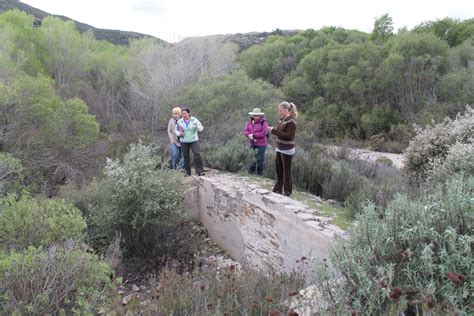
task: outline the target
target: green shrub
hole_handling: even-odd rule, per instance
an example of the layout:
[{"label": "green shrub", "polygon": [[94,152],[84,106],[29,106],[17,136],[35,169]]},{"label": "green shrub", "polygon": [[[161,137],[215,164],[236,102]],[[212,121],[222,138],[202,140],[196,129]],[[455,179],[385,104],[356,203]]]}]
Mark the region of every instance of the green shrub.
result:
[{"label": "green shrub", "polygon": [[323,191],[323,195],[325,198],[334,199],[341,202],[345,201],[347,197],[351,194],[357,194],[361,187],[366,187],[370,185],[368,179],[360,175],[352,169],[348,163],[344,162],[335,162],[331,167],[329,175],[324,180],[322,187]]},{"label": "green shrub", "polygon": [[185,188],[182,182],[182,174],[168,169],[167,165],[159,155],[160,149],[156,147],[133,143],[122,161],[108,159],[105,169],[105,178],[100,181],[91,183],[92,189],[82,189],[83,199],[75,198],[76,202],[88,217],[96,232],[102,235],[97,237],[102,243],[102,247],[110,244],[118,232],[120,233],[125,256],[152,256],[155,246],[159,241],[160,232],[163,227],[174,224],[181,214],[179,205],[182,200],[182,194]]},{"label": "green shrub", "polygon": [[298,152],[295,156],[292,162],[292,173],[295,185],[299,188],[301,188],[313,194],[320,195],[320,196],[324,194],[323,184],[330,173],[332,163],[322,157],[321,153],[318,149],[314,149],[308,153],[304,152]]},{"label": "green shrub", "polygon": [[0,152],[0,197],[9,193],[18,193],[21,191],[23,183],[26,177],[26,172],[20,160],[15,158],[11,155],[7,153]]},{"label": "green shrub", "polygon": [[[434,161],[444,160],[450,151],[450,147],[456,144],[472,144],[474,140],[474,109],[467,107],[466,112],[457,116],[455,120],[447,118],[442,122],[437,124],[428,126],[424,129],[416,128],[416,136],[410,142],[410,144],[405,153],[406,160],[404,169],[409,176],[417,182],[424,181],[427,175],[433,167],[440,165]],[[461,165],[458,168],[464,169]]]},{"label": "green shrub", "polygon": [[71,314],[88,314],[97,313],[104,298],[104,291],[110,282],[109,276],[111,272],[110,268],[96,256],[88,252],[84,249],[72,243],[63,246],[55,245],[44,250],[31,247],[21,252],[0,253],[0,294],[0,314],[32,315]]},{"label": "green shrub", "polygon": [[350,212],[355,218],[355,215],[361,212],[363,207],[366,203],[370,201],[379,206],[379,201],[376,200],[376,190],[375,185],[366,178],[360,178],[361,181],[358,186],[356,190],[349,192],[348,193],[343,202],[344,205]]},{"label": "green shrub", "polygon": [[112,193],[111,188],[106,180],[93,179],[88,184],[78,188],[75,183],[68,183],[60,188],[59,195],[67,201],[71,203],[81,211],[83,218],[87,221],[86,236],[86,240],[93,248],[98,250],[105,249],[111,242],[110,238],[106,237],[101,226],[97,224],[97,215],[102,207],[107,204]]},{"label": "green shrub", "polygon": [[210,167],[224,171],[235,172],[239,171],[244,168],[249,166],[254,158],[255,153],[248,145],[244,136],[242,135],[236,135],[225,144],[214,149],[207,153],[206,158]]},{"label": "green shrub", "polygon": [[24,249],[30,246],[48,246],[53,243],[70,239],[79,240],[83,238],[83,231],[86,227],[86,224],[77,208],[60,200],[40,200],[25,196],[18,200],[11,195],[0,200],[0,249],[6,250],[13,249],[19,250]]},{"label": "green shrub", "polygon": [[275,150],[273,146],[269,145],[267,148],[265,155],[265,163],[264,176],[271,179],[276,179],[275,160],[276,154]]},{"label": "green shrub", "polygon": [[406,178],[401,171],[393,167],[378,163],[374,163],[363,160],[350,160],[348,162],[352,169],[359,175],[363,177],[361,184],[356,191],[350,193],[350,194],[343,203],[354,213],[359,213],[364,205],[369,201],[373,202],[377,207],[382,208],[386,207],[389,201],[398,193],[406,193],[410,191]]},{"label": "green shrub", "polygon": [[336,272],[333,280],[326,271],[318,274],[320,281],[329,282],[330,286],[321,287],[325,298],[343,314],[350,311],[371,314],[456,314],[465,315],[472,307],[472,255],[474,208],[473,201],[474,177],[465,177],[458,175],[416,200],[411,200],[404,195],[399,195],[384,209],[377,208],[372,204],[367,205],[358,219],[358,224],[351,227],[348,240],[340,240],[336,243],[332,257],[332,261]]}]

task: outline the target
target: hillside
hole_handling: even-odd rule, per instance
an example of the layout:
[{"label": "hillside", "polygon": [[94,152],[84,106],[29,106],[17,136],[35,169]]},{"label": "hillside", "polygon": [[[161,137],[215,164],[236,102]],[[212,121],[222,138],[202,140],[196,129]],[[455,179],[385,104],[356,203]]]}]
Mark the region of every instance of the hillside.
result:
[{"label": "hillside", "polygon": [[[154,38],[165,43],[165,41],[152,36],[134,32],[96,28],[87,24],[79,22],[64,16],[53,15],[65,21],[74,21],[79,32],[83,33],[91,30],[98,40],[105,40],[117,45],[127,45],[131,40],[146,37]],[[43,11],[21,2],[14,0],[0,0],[0,13],[10,10],[17,9],[34,16],[35,20],[35,25],[40,25],[43,18],[52,15],[52,14]]]},{"label": "hillside", "polygon": [[[167,42],[153,36],[135,32],[117,30],[103,29],[97,28],[87,24],[79,22],[62,15],[54,15],[33,7],[27,4],[14,0],[0,0],[0,14],[6,11],[16,9],[23,11],[35,17],[35,26],[40,25],[43,18],[52,15],[57,17],[65,21],[73,21],[76,25],[77,29],[82,33],[86,32],[90,30],[94,33],[96,39],[108,41],[116,45],[127,45],[132,40],[147,37],[153,38],[165,43]],[[292,36],[299,32],[299,30],[280,30],[278,29],[271,32],[257,32],[217,35],[213,35],[236,43],[243,50],[253,45],[262,43],[270,36],[275,35]],[[203,36],[206,38],[209,36]]]}]

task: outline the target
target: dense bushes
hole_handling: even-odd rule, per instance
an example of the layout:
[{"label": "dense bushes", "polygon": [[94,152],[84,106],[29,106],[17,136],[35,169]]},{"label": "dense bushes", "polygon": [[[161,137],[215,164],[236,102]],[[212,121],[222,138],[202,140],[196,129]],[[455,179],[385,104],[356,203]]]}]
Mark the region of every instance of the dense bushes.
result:
[{"label": "dense bushes", "polygon": [[251,149],[246,142],[245,138],[241,135],[236,135],[235,137],[229,140],[226,144],[216,148],[212,150],[206,155],[206,159],[210,167],[225,171],[233,172],[237,172],[250,165],[252,159],[257,159],[253,156],[255,156],[255,152],[251,150]]},{"label": "dense bushes", "polygon": [[83,238],[83,232],[86,227],[86,224],[81,215],[79,210],[73,206],[58,200],[38,200],[25,196],[18,200],[15,197],[11,196],[0,200],[0,250],[23,250],[30,246],[40,247],[41,246],[47,246],[57,242],[65,241],[69,239],[80,240]]},{"label": "dense bushes", "polygon": [[464,114],[460,114],[453,120],[446,118],[443,122],[422,128],[418,128],[416,136],[410,141],[410,145],[405,152],[406,161],[405,166],[406,173],[416,181],[425,181],[428,175],[434,179],[441,180],[449,174],[445,171],[465,171],[469,172],[473,167],[472,156],[465,155],[472,150],[472,146],[474,139],[474,110],[468,106]]},{"label": "dense bushes", "polygon": [[[402,173],[393,167],[387,166],[382,163],[374,163],[349,157],[348,149],[340,148],[329,154],[326,148],[316,146],[310,151],[298,150],[292,165],[292,173],[294,185],[307,192],[329,199],[334,199],[350,209],[353,214],[359,213],[362,204],[368,201],[372,201],[379,207],[384,207],[396,193],[402,193],[407,191],[407,184]],[[274,162],[275,155],[273,150],[268,150],[266,156],[266,168],[264,173],[266,177],[276,179]]]},{"label": "dense bushes", "polygon": [[72,243],[61,245],[54,245],[44,249],[31,247],[21,252],[0,253],[0,294],[0,313],[5,314],[33,314],[37,315],[50,314],[80,314],[97,313],[105,297],[104,293],[110,283],[109,275],[111,271],[108,265],[79,245]]},{"label": "dense bushes", "polygon": [[[281,87],[286,97],[297,103],[318,129],[318,138],[341,138],[348,137],[366,140],[374,135],[387,134],[398,124],[409,126],[413,123],[428,124],[432,118],[438,121],[448,115],[453,118],[460,106],[472,103],[472,70],[468,66],[472,59],[472,20],[459,21],[447,20],[429,22],[413,30],[392,34],[391,30],[382,40],[374,40],[380,30],[376,20],[372,35],[331,27],[316,30],[309,30],[290,37],[276,36],[268,38],[264,43],[249,48],[240,55],[242,67],[252,79],[262,79]],[[385,141],[391,143],[385,147],[400,151],[407,143],[385,137]],[[384,15],[381,20],[385,19],[387,30],[394,26],[390,17]],[[458,38],[454,44],[446,37],[447,33]],[[465,34],[457,33],[462,29]]]},{"label": "dense bushes", "polygon": [[160,148],[138,144],[133,144],[121,163],[119,160],[108,160],[105,169],[105,179],[91,183],[92,189],[85,187],[79,192],[71,191],[65,196],[74,202],[86,214],[91,225],[96,228],[95,232],[100,234],[97,241],[102,243],[102,247],[108,245],[115,237],[117,233],[121,234],[125,254],[129,256],[152,256],[154,247],[157,243],[160,232],[164,227],[173,223],[181,214],[179,207],[184,189],[182,181],[182,174],[166,168],[166,164],[160,156]]},{"label": "dense bushes", "polygon": [[474,222],[472,198],[474,187],[474,177],[465,177],[461,175],[453,178],[441,185],[433,192],[413,201],[400,194],[382,210],[369,203],[358,218],[358,224],[349,229],[349,239],[337,243],[332,256],[332,261],[338,273],[338,284],[325,288],[326,298],[343,313],[352,310],[356,312],[383,314],[391,312],[397,313],[409,311],[418,314],[430,311],[436,314],[465,314],[471,309],[470,290],[472,283],[468,278],[472,275],[472,226]]},{"label": "dense bushes", "polygon": [[97,312],[99,303],[106,297],[103,292],[108,283],[111,271],[108,265],[93,254],[89,248],[81,243],[84,238],[85,222],[77,208],[60,200],[35,198],[25,195],[20,197],[9,195],[0,199],[0,314],[27,314],[88,313]]},{"label": "dense bushes", "polygon": [[26,176],[26,171],[20,160],[15,158],[11,155],[7,153],[0,152],[0,197],[9,193],[18,193],[23,190],[24,183]]}]

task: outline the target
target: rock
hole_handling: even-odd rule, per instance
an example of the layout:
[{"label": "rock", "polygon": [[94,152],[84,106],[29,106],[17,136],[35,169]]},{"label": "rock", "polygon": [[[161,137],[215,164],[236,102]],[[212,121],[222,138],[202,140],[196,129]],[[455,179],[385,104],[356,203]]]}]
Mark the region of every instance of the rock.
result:
[{"label": "rock", "polygon": [[137,285],[133,284],[132,286],[132,290],[135,292],[139,292],[140,290],[140,289]]},{"label": "rock", "polygon": [[124,305],[126,305],[131,301],[132,297],[132,294],[128,294],[130,295],[125,296],[122,301],[123,306]]}]

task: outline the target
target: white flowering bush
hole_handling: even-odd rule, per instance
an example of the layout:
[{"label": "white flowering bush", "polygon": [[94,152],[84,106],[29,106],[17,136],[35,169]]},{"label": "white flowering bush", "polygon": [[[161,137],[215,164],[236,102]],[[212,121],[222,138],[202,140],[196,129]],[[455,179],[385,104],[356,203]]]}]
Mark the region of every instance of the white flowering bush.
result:
[{"label": "white flowering bush", "polygon": [[472,139],[467,143],[456,143],[450,147],[445,157],[436,158],[430,163],[430,167],[427,173],[427,178],[434,183],[442,182],[453,174],[461,173],[468,174],[474,174],[474,142]]},{"label": "white flowering bush", "polygon": [[[429,174],[438,179],[436,175],[437,171],[432,168],[451,168],[454,164],[458,170],[469,169],[469,166],[465,167],[459,164],[464,162],[469,164],[471,160],[460,159],[460,157],[449,150],[453,145],[458,149],[463,149],[462,144],[468,145],[473,144],[474,136],[474,110],[468,106],[464,114],[460,114],[453,120],[446,118],[443,122],[422,128],[415,128],[416,136],[411,140],[409,145],[404,154],[406,159],[404,170],[411,178],[419,182],[425,180]],[[446,160],[451,158],[457,160],[452,162]],[[441,171],[440,180],[444,171]]]}]

